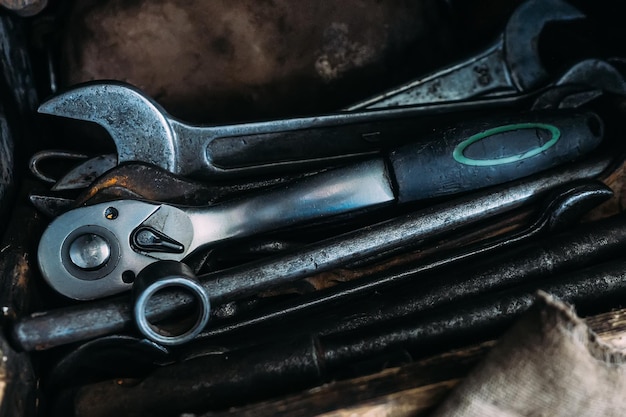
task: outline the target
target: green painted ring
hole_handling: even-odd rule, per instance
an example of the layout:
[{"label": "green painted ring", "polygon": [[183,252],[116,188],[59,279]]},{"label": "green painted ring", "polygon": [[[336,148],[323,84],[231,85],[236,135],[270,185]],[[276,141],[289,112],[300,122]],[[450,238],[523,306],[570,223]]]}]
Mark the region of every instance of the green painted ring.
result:
[{"label": "green painted ring", "polygon": [[[478,166],[491,166],[507,164],[517,162],[532,157],[541,153],[555,145],[561,137],[561,132],[556,126],[543,123],[520,123],[501,126],[489,129],[474,135],[457,145],[453,152],[453,158],[458,162],[465,165]],[[525,129],[537,129],[537,128],[546,130],[550,132],[552,136],[550,140],[541,146],[522,153],[506,157],[491,159],[474,159],[466,157],[464,152],[467,147],[474,143],[500,133]]]}]

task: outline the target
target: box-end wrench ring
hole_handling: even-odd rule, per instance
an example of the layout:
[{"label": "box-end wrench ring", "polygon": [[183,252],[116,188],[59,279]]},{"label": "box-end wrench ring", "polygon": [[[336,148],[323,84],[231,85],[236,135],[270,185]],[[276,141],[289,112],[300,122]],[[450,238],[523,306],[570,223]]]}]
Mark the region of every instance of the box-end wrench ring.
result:
[{"label": "box-end wrench ring", "polygon": [[[166,346],[180,345],[194,339],[204,328],[209,320],[211,307],[209,297],[205,289],[201,286],[190,268],[185,264],[174,261],[160,261],[150,265],[139,273],[133,286],[134,298],[134,304],[133,313],[136,325],[142,335],[153,341]],[[183,330],[162,329],[157,323],[158,317],[149,319],[151,302],[156,300],[155,296],[160,292],[168,289],[177,289],[182,293],[191,295],[194,300],[193,304],[195,308],[192,319],[193,323]]]}]

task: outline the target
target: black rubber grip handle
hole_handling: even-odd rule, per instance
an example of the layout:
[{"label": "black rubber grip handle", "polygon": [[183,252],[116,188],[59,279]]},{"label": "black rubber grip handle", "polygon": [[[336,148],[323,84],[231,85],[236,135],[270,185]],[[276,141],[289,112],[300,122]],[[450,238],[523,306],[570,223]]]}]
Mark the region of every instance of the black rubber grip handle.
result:
[{"label": "black rubber grip handle", "polygon": [[474,121],[438,131],[425,140],[398,148],[389,154],[391,169],[396,181],[399,202],[405,202],[443,196],[499,184],[530,175],[566,162],[574,160],[596,148],[603,138],[603,122],[594,112],[568,112],[535,112],[497,119]]}]

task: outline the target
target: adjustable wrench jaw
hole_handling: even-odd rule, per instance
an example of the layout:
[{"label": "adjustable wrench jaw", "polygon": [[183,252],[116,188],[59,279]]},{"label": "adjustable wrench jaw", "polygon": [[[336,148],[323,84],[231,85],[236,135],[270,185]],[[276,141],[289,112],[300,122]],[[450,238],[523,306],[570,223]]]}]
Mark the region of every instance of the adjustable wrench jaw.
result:
[{"label": "adjustable wrench jaw", "polygon": [[118,163],[129,161],[141,161],[159,166],[173,173],[179,173],[180,165],[177,159],[177,138],[166,111],[156,102],[132,86],[114,81],[82,84],[63,94],[58,95],[41,104],[38,109],[39,113],[95,123],[106,129],[116,146]]},{"label": "adjustable wrench jaw", "polygon": [[138,201],[126,200],[99,204],[73,210],[61,216],[51,223],[42,236],[38,250],[38,262],[44,279],[60,293],[73,299],[88,300],[114,294],[130,289],[135,276],[145,267],[159,259],[181,260],[192,250],[193,228],[187,215],[181,210],[174,207]]},{"label": "adjustable wrench jaw", "polygon": [[197,126],[184,123],[171,116],[158,104],[136,88],[117,81],[103,81],[79,85],[44,102],[38,109],[39,113],[95,123],[101,126],[108,132],[116,146],[118,164],[126,162],[142,162],[154,165],[178,175],[204,178],[253,176],[278,172],[299,171],[336,165],[341,161],[376,154],[381,146],[368,138],[372,135],[377,136],[383,131],[395,131],[399,119],[407,119],[414,114],[404,109],[391,109],[373,114],[369,112],[348,114],[343,112],[327,115],[218,126]]}]

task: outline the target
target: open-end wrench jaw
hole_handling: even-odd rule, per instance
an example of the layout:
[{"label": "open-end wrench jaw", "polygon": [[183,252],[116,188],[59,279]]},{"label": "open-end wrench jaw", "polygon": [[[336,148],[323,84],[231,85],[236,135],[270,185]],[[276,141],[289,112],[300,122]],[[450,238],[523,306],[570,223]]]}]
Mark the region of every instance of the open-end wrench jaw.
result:
[{"label": "open-end wrench jaw", "polygon": [[564,0],[526,0],[512,14],[504,30],[488,48],[465,60],[351,106],[347,110],[356,110],[382,108],[390,106],[408,106],[460,101],[482,97],[509,96],[531,91],[543,85],[551,77],[542,62],[539,52],[540,35],[548,23],[570,21],[586,18],[584,14]]},{"label": "open-end wrench jaw", "polygon": [[70,91],[54,96],[39,106],[39,113],[95,123],[106,129],[116,146],[118,163],[129,161],[142,161],[156,165],[175,173],[180,172],[180,165],[177,159],[176,136],[166,112],[160,105],[137,89],[124,83],[113,81],[92,82],[73,87]]},{"label": "open-end wrench jaw", "polygon": [[38,109],[39,113],[96,123],[109,133],[117,149],[117,163],[142,162],[155,165],[177,175],[207,178],[253,176],[264,174],[333,166],[342,160],[353,160],[378,153],[381,146],[366,139],[372,134],[378,135],[382,129],[391,131],[397,129],[396,119],[407,119],[415,113],[405,109],[389,109],[377,112],[339,113],[228,125],[191,125],[176,119],[158,104],[135,87],[117,81],[99,81],[79,85],[44,102]]},{"label": "open-end wrench jaw", "polygon": [[543,30],[548,23],[571,21],[586,18],[585,14],[563,0],[531,0],[523,3],[518,7],[509,20],[503,35],[504,60],[509,70],[508,72],[513,82],[520,91],[527,91],[538,87],[550,77],[541,61],[539,51],[539,39]]}]

